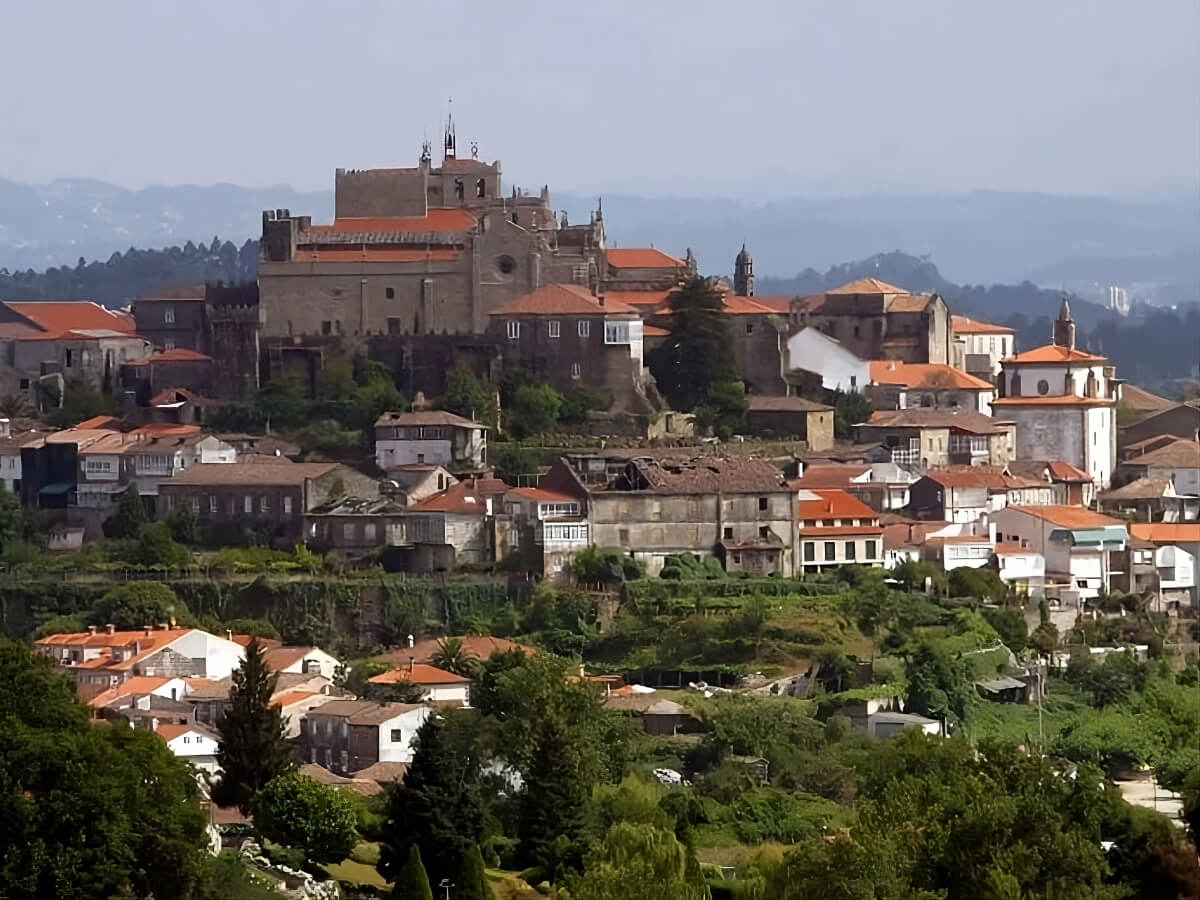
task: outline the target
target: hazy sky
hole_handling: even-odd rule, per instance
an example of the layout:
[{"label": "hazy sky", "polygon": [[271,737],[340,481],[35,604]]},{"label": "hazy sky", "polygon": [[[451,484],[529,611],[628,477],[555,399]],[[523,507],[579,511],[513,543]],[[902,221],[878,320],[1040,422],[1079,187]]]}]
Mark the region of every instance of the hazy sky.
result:
[{"label": "hazy sky", "polygon": [[225,182],[330,187],[334,166],[414,165],[425,130],[435,141],[448,96],[453,96],[461,155],[475,138],[482,157],[503,159],[506,181],[561,189],[634,189],[649,193],[734,194],[995,188],[1108,194],[1200,182],[1200,4],[1195,0],[684,0],[418,3],[231,0],[112,2],[11,1],[4,4],[0,83],[0,176],[38,182],[64,176],[92,176],[128,185]]}]

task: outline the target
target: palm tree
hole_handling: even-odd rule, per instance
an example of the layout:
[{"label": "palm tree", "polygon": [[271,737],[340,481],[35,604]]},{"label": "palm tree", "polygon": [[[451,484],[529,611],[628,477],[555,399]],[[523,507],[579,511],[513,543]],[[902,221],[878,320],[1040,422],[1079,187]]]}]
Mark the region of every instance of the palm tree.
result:
[{"label": "palm tree", "polygon": [[475,677],[478,663],[476,659],[468,653],[460,637],[447,637],[439,641],[437,650],[433,655],[431,661],[433,665],[444,670],[466,677]]},{"label": "palm tree", "polygon": [[32,411],[28,403],[24,397],[14,394],[5,394],[0,397],[0,416],[11,419],[21,417],[28,417],[32,415]]}]

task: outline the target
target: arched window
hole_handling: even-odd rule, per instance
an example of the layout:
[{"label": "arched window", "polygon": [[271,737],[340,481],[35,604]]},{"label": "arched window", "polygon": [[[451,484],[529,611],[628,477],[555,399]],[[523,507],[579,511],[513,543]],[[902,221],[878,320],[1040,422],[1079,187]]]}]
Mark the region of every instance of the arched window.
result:
[{"label": "arched window", "polygon": [[486,182],[484,178],[479,178],[476,183],[476,197],[483,198],[486,196]]}]

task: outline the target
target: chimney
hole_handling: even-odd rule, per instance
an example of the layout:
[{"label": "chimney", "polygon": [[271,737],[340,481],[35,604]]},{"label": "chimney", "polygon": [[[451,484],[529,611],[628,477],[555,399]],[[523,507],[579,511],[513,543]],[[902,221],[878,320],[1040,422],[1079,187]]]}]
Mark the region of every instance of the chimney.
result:
[{"label": "chimney", "polygon": [[227,639],[232,642],[233,640],[233,633],[231,629],[227,629]]},{"label": "chimney", "polygon": [[414,635],[410,633],[407,637],[407,645],[410,649],[413,647],[415,642],[414,639]]},{"label": "chimney", "polygon": [[145,636],[153,636],[153,627],[149,624],[144,624],[144,632]]},{"label": "chimney", "polygon": [[415,667],[415,657],[411,655],[409,657],[409,673],[413,672]]},{"label": "chimney", "polygon": [[166,622],[160,622],[158,625],[158,629],[161,631],[166,631],[170,629],[170,624]]},{"label": "chimney", "polygon": [[605,295],[602,293],[600,293],[597,299],[599,306],[604,307],[605,305]]},{"label": "chimney", "polygon": [[87,628],[87,633],[94,636],[97,632],[97,627],[93,625],[89,625]]},{"label": "chimney", "polygon": [[177,620],[175,616],[171,616],[169,620],[169,624],[171,629],[175,629],[177,626]]},{"label": "chimney", "polygon": [[105,626],[105,632],[110,635],[115,634],[115,625],[111,623],[107,623]]}]

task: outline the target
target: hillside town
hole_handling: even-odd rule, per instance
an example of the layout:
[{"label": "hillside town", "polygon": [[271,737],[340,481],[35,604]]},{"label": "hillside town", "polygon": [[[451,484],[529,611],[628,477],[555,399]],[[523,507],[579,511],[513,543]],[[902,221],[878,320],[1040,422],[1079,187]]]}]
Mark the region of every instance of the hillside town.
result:
[{"label": "hillside town", "polygon": [[[1074,827],[1090,861],[1073,869],[1046,849],[1024,883],[993,858],[978,869],[989,890],[920,896],[1103,896],[1115,884],[1151,885],[1162,861],[1134,838],[1143,808],[1165,802],[1180,884],[1200,884],[1181,826],[1195,817],[1200,532],[1200,399],[1165,399],[1126,381],[1102,352],[1081,345],[1067,295],[1042,346],[1018,346],[1014,329],[957,314],[945,298],[864,276],[817,295],[758,294],[751,247],[731,241],[732,278],[687,248],[625,247],[608,231],[602,202],[579,224],[554,209],[550,191],[508,188],[474,143],[464,156],[451,118],[435,154],[428,140],[411,168],[337,169],[332,222],[282,208],[263,211],[258,279],[243,284],[165,285],[119,309],[79,300],[0,301],[0,595],[7,643],[6,679],[52,695],[81,734],[110,734],[130,764],[151,737],[180,764],[204,814],[190,833],[228,863],[227,896],[632,897],[625,844],[668,856],[657,897],[804,898],[787,885],[816,884],[861,866],[865,887],[818,896],[880,896],[895,867],[914,886],[935,886],[886,834],[889,817],[920,815],[872,778],[936,795],[919,831],[946,817],[1003,844]],[[154,873],[105,883],[112,896],[215,896],[152,885]],[[1031,815],[964,809],[1002,788],[1040,811]],[[48,783],[35,772],[8,810],[31,808]],[[51,876],[38,872],[16,896],[36,896]],[[1077,880],[1081,893],[1021,890]],[[877,789],[876,821],[854,803]],[[947,784],[913,774],[933,759]],[[885,874],[865,864],[884,845]],[[1123,799],[1149,784],[1150,804]],[[13,686],[5,714],[26,703]]]}]

